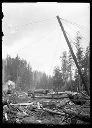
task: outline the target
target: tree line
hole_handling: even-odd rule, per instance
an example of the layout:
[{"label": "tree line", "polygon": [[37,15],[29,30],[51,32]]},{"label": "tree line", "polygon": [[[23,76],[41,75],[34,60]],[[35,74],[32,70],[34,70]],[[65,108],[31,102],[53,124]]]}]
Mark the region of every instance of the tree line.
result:
[{"label": "tree line", "polygon": [[[67,90],[74,91],[80,91],[84,90],[84,86],[83,85],[79,74],[73,59],[70,51],[64,51],[61,57],[60,56],[61,65],[60,67],[56,66],[54,70],[54,74],[53,76],[49,76],[44,73],[36,71],[32,71],[32,67],[28,64],[26,60],[22,59],[17,55],[15,58],[11,58],[8,54],[5,60],[3,58],[3,64],[6,62],[4,71],[5,73],[4,77],[4,81],[6,82],[9,80],[14,81],[16,84],[16,90],[27,91],[30,89],[53,89],[56,91],[63,91]],[[86,83],[90,90],[90,49],[89,45],[86,49],[86,51],[83,51],[83,49],[80,44],[81,44],[81,40],[82,40],[81,36],[77,35],[75,45],[76,43],[76,57],[79,65],[81,69],[83,75],[84,75],[86,82]]]},{"label": "tree line", "polygon": [[[78,70],[73,59],[70,51],[66,52],[65,50],[60,58],[61,60],[61,67],[56,67],[54,71],[53,84],[53,85],[55,88],[55,89],[63,91],[67,90],[74,91],[79,91],[77,92],[81,91],[85,90],[85,89],[81,80],[80,76],[78,72]],[[76,47],[76,55],[77,61],[81,69],[81,71],[85,79],[87,85],[90,90],[90,47],[88,46],[87,45],[86,50],[85,52],[81,46],[81,42],[82,38],[81,36],[77,34],[76,39],[75,45]]]}]

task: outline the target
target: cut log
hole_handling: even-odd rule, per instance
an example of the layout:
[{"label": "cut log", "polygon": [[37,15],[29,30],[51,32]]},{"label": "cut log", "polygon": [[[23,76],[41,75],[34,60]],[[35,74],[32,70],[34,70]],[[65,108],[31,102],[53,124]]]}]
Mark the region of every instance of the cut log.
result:
[{"label": "cut log", "polygon": [[64,113],[58,112],[58,111],[45,108],[43,108],[41,109],[48,112],[48,113],[60,115],[64,116],[66,114]]},{"label": "cut log", "polygon": [[44,108],[49,107],[51,109],[56,108],[56,102],[55,101],[51,101],[47,102],[43,101],[42,104],[42,105]]},{"label": "cut log", "polygon": [[89,96],[86,94],[82,92],[81,93],[84,97],[86,99],[90,100],[90,96]]},{"label": "cut log", "polygon": [[69,110],[63,109],[63,113],[64,111],[65,113],[70,115],[73,116],[74,116],[79,119],[86,122],[90,122],[90,115],[85,115],[77,113],[71,110]]},{"label": "cut log", "polygon": [[87,115],[79,114],[71,110],[69,110],[63,109],[63,112],[65,113],[58,112],[58,111],[45,108],[42,108],[43,110],[48,112],[52,114],[55,114],[65,116],[67,114],[71,115],[69,116],[74,116],[79,119],[86,122],[90,122],[90,115]]},{"label": "cut log", "polygon": [[46,99],[57,99],[68,98],[68,96],[66,95],[59,95],[61,96],[57,95],[52,95],[48,96],[36,96],[33,98],[39,98],[43,99],[41,98]]},{"label": "cut log", "polygon": [[90,97],[83,93],[68,93],[68,95],[70,98],[77,99],[81,99],[79,98],[84,99],[90,99]]},{"label": "cut log", "polygon": [[81,94],[78,94],[74,95],[70,94],[68,95],[70,100],[74,103],[78,105],[82,105],[86,103],[88,100],[89,102],[89,98],[86,97]]},{"label": "cut log", "polygon": [[77,99],[71,99],[72,102],[77,105],[82,105],[86,103],[86,100],[79,99],[75,100]]}]

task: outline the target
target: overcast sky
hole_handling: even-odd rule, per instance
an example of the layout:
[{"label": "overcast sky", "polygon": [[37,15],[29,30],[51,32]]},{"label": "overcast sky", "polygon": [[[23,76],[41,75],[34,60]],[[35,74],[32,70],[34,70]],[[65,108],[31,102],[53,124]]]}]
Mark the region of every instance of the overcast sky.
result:
[{"label": "overcast sky", "polygon": [[[2,57],[5,58],[7,54],[11,55],[11,57],[15,57],[17,53],[21,58],[22,58],[26,59],[29,64],[30,61],[30,66],[31,64],[33,70],[37,70],[45,72],[50,75],[52,75],[54,66],[59,65],[60,65],[60,55],[61,57],[63,51],[68,51],[68,47],[57,20],[56,17],[58,15],[65,20],[61,20],[65,29],[69,34],[68,36],[74,41],[76,34],[77,31],[79,31],[83,38],[81,42],[82,42],[83,49],[87,47],[90,41],[89,35],[90,25],[90,7],[89,3],[57,3],[53,2],[49,3],[45,2],[41,3],[3,3],[2,6],[3,15],[4,15],[2,22],[2,28],[4,35],[2,45]],[[78,24],[76,25],[72,24],[74,23]],[[74,51],[75,53],[75,49],[73,45]]]}]

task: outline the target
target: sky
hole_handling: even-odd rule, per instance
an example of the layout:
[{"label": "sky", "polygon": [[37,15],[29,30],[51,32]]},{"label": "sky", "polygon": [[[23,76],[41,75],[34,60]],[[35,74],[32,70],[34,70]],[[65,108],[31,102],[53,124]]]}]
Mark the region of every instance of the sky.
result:
[{"label": "sky", "polygon": [[[55,66],[59,66],[61,65],[60,56],[62,56],[63,51],[68,51],[69,50],[66,42],[56,17],[58,15],[61,19],[62,17],[61,21],[68,35],[67,35],[70,41],[74,42],[76,38],[76,32],[79,31],[81,36],[83,37],[81,43],[82,47],[85,49],[88,45],[90,41],[90,4],[88,3],[67,3],[47,2],[40,2],[36,3],[3,3],[2,6],[2,11],[4,16],[2,20],[2,30],[4,35],[2,39],[2,58],[6,58],[7,54],[11,56],[12,57],[16,57],[17,53],[21,59],[22,58],[26,59],[28,63],[30,63],[31,66],[33,70],[36,70],[44,72],[48,75],[52,75],[53,74],[53,70]],[[71,43],[71,44],[73,48],[74,52],[76,52],[76,50],[73,43]]]}]

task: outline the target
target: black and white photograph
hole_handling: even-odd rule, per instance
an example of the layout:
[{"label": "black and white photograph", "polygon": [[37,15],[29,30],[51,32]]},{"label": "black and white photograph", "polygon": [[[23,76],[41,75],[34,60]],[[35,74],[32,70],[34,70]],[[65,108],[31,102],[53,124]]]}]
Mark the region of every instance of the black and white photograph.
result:
[{"label": "black and white photograph", "polygon": [[14,124],[29,124],[44,125],[42,124],[51,125],[61,125],[59,126],[75,124],[76,125],[90,125],[90,3],[86,3],[68,2],[64,3],[64,2],[59,3],[57,2],[34,2],[36,3],[28,2],[16,2],[12,3],[4,2],[2,4],[2,11],[3,15],[2,22],[2,30],[3,34],[2,39],[2,95],[3,113],[3,117],[2,121],[4,125],[5,123]]}]

